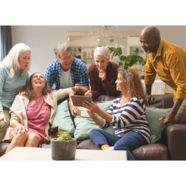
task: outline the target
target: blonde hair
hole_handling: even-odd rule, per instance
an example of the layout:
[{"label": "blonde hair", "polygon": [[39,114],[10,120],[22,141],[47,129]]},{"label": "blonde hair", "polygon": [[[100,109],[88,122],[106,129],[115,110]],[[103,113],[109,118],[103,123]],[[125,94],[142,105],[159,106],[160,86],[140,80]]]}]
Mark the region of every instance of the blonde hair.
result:
[{"label": "blonde hair", "polygon": [[126,80],[127,84],[127,88],[128,92],[127,91],[128,99],[129,100],[134,97],[139,97],[143,99],[144,103],[146,103],[146,100],[145,91],[141,82],[141,79],[138,73],[139,72],[137,72],[133,69],[129,67],[126,69],[128,74],[128,76],[127,80],[124,76],[124,70],[123,66],[120,66],[118,69],[118,73],[122,76],[124,80]]},{"label": "blonde hair", "polygon": [[[30,47],[24,44],[24,43],[21,43],[14,45],[9,52],[5,58],[3,59],[2,64],[7,67],[9,68],[10,72],[10,78],[13,78],[16,72],[20,70],[20,66],[19,61],[18,59],[20,54],[26,51],[30,51],[31,53],[31,51]],[[21,75],[24,76],[30,68],[31,60],[30,61],[27,68],[23,70],[23,71]]]}]

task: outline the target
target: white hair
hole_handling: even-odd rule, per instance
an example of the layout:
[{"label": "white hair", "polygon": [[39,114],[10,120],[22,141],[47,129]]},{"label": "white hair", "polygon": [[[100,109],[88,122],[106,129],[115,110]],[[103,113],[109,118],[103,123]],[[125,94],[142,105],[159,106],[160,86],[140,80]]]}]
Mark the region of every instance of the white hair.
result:
[{"label": "white hair", "polygon": [[[10,78],[13,78],[16,72],[20,70],[20,66],[19,61],[18,59],[20,54],[26,51],[30,51],[31,53],[31,51],[30,47],[26,45],[23,43],[19,43],[15,45],[14,45],[9,52],[5,58],[3,59],[2,64],[9,68],[10,72]],[[27,68],[23,70],[22,74],[21,74],[22,76],[25,75],[30,68],[31,60],[30,61]]]},{"label": "white hair", "polygon": [[64,51],[70,51],[72,54],[71,47],[68,43],[64,42],[59,42],[61,43],[58,43],[54,49],[54,52],[57,57],[60,57],[59,54]]},{"label": "white hair", "polygon": [[110,51],[108,47],[97,47],[94,51],[94,57],[98,55],[104,56],[106,59],[110,59]]}]

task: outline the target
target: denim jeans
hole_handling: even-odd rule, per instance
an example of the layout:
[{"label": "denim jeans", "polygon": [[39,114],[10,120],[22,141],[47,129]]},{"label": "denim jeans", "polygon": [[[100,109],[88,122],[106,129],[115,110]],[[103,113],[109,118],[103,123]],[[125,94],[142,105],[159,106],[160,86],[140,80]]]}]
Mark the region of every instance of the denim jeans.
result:
[{"label": "denim jeans", "polygon": [[107,144],[110,146],[114,146],[114,150],[126,150],[127,154],[127,160],[135,160],[135,159],[131,152],[132,151],[140,146],[148,144],[148,143],[144,137],[141,134],[134,131],[133,131],[128,134],[127,134],[121,138],[120,138],[115,134],[110,134],[102,130],[98,129],[92,129],[90,132],[90,136],[91,140],[95,143],[96,146],[101,147],[101,145]]}]

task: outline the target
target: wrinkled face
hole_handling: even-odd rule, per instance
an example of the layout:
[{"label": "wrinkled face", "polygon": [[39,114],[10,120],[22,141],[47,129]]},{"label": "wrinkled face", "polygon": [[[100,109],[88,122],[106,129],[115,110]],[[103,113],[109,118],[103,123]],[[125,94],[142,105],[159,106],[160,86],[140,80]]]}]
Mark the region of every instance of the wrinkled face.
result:
[{"label": "wrinkled face", "polygon": [[100,70],[106,71],[108,63],[109,63],[109,59],[105,58],[105,57],[100,55],[96,55],[94,59],[95,59],[95,64],[99,71]]},{"label": "wrinkled face", "polygon": [[20,54],[18,58],[19,63],[20,67],[20,69],[22,69],[23,70],[27,68],[30,62],[30,58],[31,52],[30,51],[26,51],[21,53]]},{"label": "wrinkled face", "polygon": [[158,49],[159,39],[146,34],[143,34],[143,32],[140,36],[140,42],[143,49],[146,54],[151,53],[151,52],[156,53],[157,49]]},{"label": "wrinkled face", "polygon": [[32,85],[33,89],[36,88],[42,88],[42,90],[45,86],[46,81],[44,75],[40,73],[35,73],[32,78]]},{"label": "wrinkled face", "polygon": [[73,60],[72,55],[70,51],[64,51],[60,53],[59,56],[60,57],[56,57],[59,61],[63,70],[66,71],[71,68],[71,67]]},{"label": "wrinkled face", "polygon": [[116,85],[116,90],[121,91],[121,92],[126,89],[126,81],[118,72],[116,83],[115,81]]}]

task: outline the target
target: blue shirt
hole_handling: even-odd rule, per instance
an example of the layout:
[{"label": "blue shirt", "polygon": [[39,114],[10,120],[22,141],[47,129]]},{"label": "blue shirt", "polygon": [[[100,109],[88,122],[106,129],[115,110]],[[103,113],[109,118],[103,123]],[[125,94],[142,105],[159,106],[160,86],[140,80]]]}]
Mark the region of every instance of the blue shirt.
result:
[{"label": "blue shirt", "polygon": [[[80,59],[73,57],[73,63],[72,61],[71,72],[72,84],[74,87],[77,82],[78,84],[79,82],[80,86],[85,86],[89,84],[89,81],[87,69],[86,65]],[[45,72],[45,77],[48,83],[52,89],[59,89],[60,87],[61,73],[60,69],[61,67],[59,61],[56,59],[52,60],[47,66],[47,68]]]},{"label": "blue shirt", "polygon": [[18,89],[23,86],[27,84],[29,77],[28,71],[24,76],[21,76],[21,75],[23,71],[21,70],[15,73],[15,74],[14,78],[10,78],[10,73],[9,68],[1,64],[0,65],[0,111],[4,111],[3,110],[2,106],[10,108],[12,104],[15,98],[15,97],[18,93]]}]

